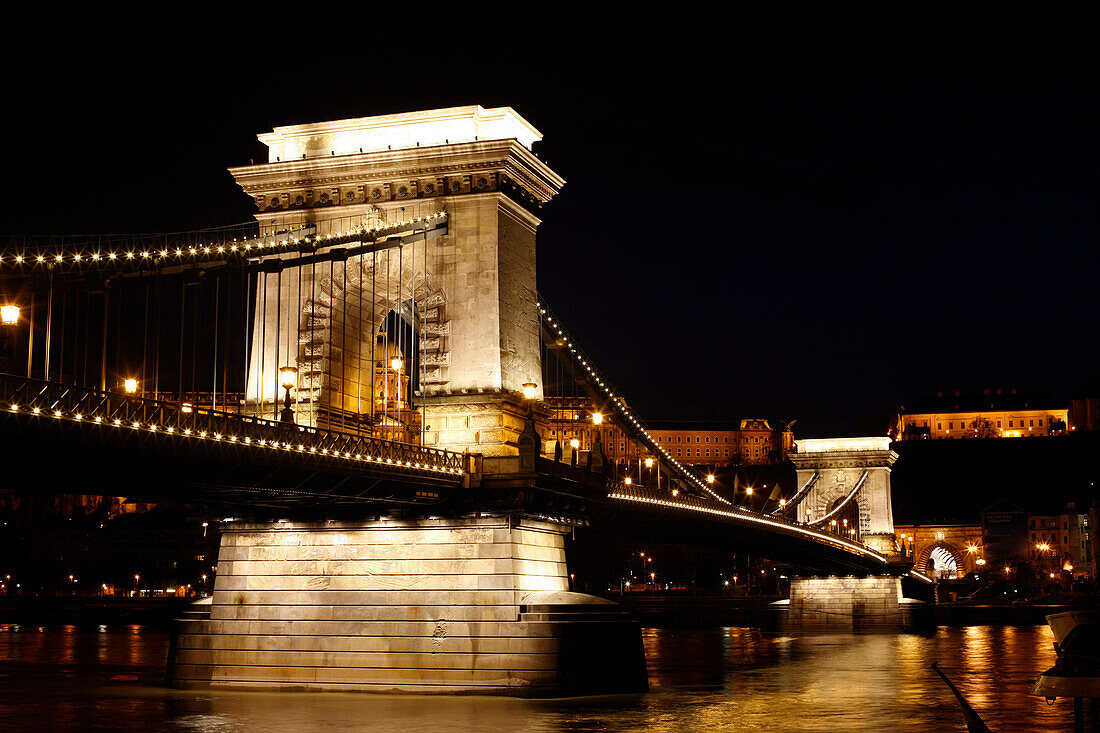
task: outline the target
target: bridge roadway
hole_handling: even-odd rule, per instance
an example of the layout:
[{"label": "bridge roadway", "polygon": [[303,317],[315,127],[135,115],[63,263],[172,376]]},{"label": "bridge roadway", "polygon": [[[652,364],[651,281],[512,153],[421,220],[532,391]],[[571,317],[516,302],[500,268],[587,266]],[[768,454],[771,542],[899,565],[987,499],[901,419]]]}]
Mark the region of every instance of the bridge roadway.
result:
[{"label": "bridge roadway", "polygon": [[254,516],[292,512],[300,516],[391,514],[402,511],[419,516],[506,513],[556,519],[626,536],[752,550],[811,572],[884,572],[888,558],[861,545],[791,521],[723,503],[708,496],[671,496],[646,487],[624,485],[605,476],[538,457],[534,474],[510,470],[506,458],[493,468],[461,454],[197,408],[184,413],[177,404],[0,374],[0,437],[9,456],[9,487],[39,492],[120,495],[143,500],[207,504]]}]

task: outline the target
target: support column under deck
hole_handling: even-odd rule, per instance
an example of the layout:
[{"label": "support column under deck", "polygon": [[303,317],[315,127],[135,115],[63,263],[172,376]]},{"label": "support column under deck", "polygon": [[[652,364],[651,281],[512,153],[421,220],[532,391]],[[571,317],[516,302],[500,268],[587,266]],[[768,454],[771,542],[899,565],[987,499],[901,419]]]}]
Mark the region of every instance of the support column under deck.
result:
[{"label": "support column under deck", "polygon": [[548,696],[642,691],[647,685],[639,626],[611,602],[568,591],[564,546],[565,525],[503,517],[407,521],[335,521],[307,524],[284,522],[232,525],[223,532],[215,587],[207,618],[181,619],[169,660],[169,681],[176,686],[300,690],[340,690]]}]

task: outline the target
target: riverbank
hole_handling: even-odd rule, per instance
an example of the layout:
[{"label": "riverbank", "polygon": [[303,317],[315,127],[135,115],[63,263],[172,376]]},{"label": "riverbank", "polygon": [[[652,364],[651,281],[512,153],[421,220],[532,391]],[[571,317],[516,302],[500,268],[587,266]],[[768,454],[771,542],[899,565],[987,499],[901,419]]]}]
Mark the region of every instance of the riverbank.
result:
[{"label": "riverbank", "polygon": [[39,625],[66,624],[119,624],[132,623],[158,625],[165,624],[178,617],[196,598],[100,597],[55,597],[17,596],[0,598],[0,623],[11,623]]}]

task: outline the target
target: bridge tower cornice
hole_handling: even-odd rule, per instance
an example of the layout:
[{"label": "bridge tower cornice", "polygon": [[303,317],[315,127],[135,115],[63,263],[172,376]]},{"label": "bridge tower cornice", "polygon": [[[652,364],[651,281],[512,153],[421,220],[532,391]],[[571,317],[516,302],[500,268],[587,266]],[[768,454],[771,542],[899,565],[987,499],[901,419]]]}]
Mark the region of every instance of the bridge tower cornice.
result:
[{"label": "bridge tower cornice", "polygon": [[899,456],[894,450],[864,450],[860,451],[839,450],[832,451],[805,453],[793,452],[787,455],[798,470],[812,470],[816,468],[868,468],[873,467],[891,469]]},{"label": "bridge tower cornice", "polygon": [[535,210],[549,201],[564,185],[564,180],[515,140],[478,142],[424,149],[390,151],[243,166],[228,169],[247,195],[251,196],[262,214],[270,214],[325,209],[325,216],[354,215],[353,207],[364,205],[381,205],[498,192],[516,197]]}]

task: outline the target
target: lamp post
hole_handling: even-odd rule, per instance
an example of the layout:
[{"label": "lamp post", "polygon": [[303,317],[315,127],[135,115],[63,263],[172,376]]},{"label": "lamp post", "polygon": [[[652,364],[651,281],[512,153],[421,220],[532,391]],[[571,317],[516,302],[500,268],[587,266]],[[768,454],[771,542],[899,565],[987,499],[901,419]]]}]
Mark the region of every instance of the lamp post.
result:
[{"label": "lamp post", "polygon": [[0,348],[0,356],[5,360],[4,371],[15,372],[14,366],[9,366],[7,362],[15,359],[15,332],[19,322],[20,310],[19,306],[8,304],[0,307],[0,322],[4,327],[2,348]]},{"label": "lamp post", "polygon": [[291,388],[295,386],[297,373],[297,368],[293,366],[285,366],[279,369],[280,378],[280,382],[285,391],[284,405],[280,415],[280,422],[292,425],[295,421],[294,410],[293,412],[290,392]]},{"label": "lamp post", "polygon": [[[401,379],[401,370],[403,367],[403,360],[399,354],[395,354],[390,361],[390,366],[396,376],[394,389],[396,412],[396,421],[399,426],[401,423],[401,406],[403,394]],[[404,437],[404,431],[402,431],[402,440]]]}]

